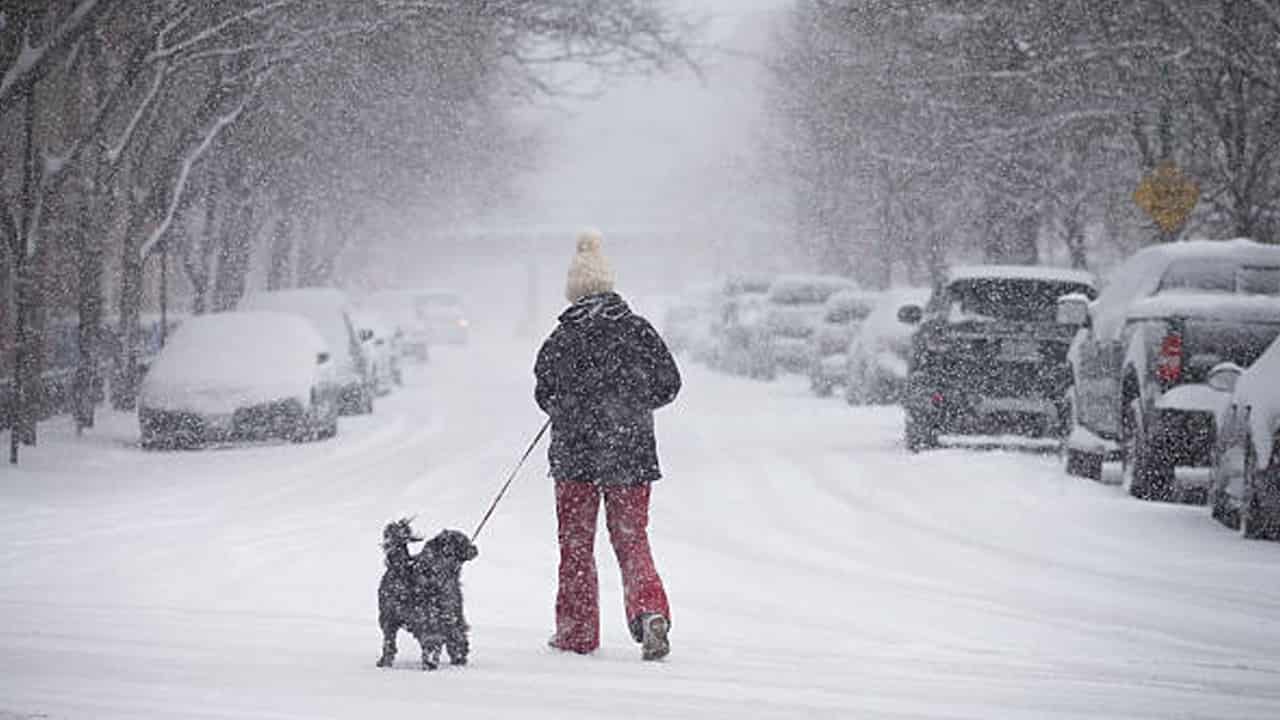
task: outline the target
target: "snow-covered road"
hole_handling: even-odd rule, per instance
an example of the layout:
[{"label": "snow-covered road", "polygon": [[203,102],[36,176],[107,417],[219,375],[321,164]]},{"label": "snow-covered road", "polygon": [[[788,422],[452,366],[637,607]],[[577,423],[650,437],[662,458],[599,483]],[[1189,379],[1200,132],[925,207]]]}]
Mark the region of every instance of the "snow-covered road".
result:
[{"label": "snow-covered road", "polygon": [[181,453],[142,453],[129,417],[109,417],[95,433],[76,440],[58,420],[18,469],[0,468],[0,719],[27,718],[656,718],[1280,718],[1280,544],[1242,541],[1209,520],[1203,508],[1142,503],[1124,498],[1118,489],[1066,477],[1052,453],[960,447],[912,457],[901,448],[899,412],[812,399],[799,382],[760,384],[716,375],[685,361],[686,391],[657,421],[666,477],[655,489],[651,538],[673,605],[673,654],[665,664],[643,664],[623,625],[617,570],[600,538],[604,647],[594,657],[560,656],[546,649],[554,591],[555,539],[551,489],[541,451],[521,476],[480,540],[481,557],[464,571],[474,651],[471,666],[426,674],[416,670],[416,643],[403,635],[397,671],[377,670],[376,586],[382,570],[379,536],[386,520],[416,512],[421,530],[472,529],[542,418],[531,403],[533,345],[507,341],[440,353],[370,418],[344,419],[339,439],[309,446],[271,445]]}]

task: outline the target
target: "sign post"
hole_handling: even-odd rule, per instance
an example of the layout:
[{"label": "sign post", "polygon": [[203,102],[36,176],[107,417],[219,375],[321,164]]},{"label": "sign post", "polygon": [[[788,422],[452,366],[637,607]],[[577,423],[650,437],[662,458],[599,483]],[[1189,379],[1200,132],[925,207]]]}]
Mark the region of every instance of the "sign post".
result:
[{"label": "sign post", "polygon": [[1190,214],[1198,204],[1200,193],[1199,186],[1171,161],[1164,161],[1142,179],[1134,193],[1134,201],[1159,227],[1165,241],[1170,241],[1185,224]]}]

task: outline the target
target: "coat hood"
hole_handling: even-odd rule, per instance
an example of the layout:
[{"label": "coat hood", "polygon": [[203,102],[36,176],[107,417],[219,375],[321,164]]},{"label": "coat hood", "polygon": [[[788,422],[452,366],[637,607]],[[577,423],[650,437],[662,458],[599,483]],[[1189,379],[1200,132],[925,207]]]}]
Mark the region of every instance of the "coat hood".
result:
[{"label": "coat hood", "polygon": [[616,321],[624,319],[630,316],[632,312],[626,302],[616,292],[604,292],[585,296],[581,298],[563,312],[558,319],[563,324],[583,323],[594,318],[599,318],[611,321]]}]

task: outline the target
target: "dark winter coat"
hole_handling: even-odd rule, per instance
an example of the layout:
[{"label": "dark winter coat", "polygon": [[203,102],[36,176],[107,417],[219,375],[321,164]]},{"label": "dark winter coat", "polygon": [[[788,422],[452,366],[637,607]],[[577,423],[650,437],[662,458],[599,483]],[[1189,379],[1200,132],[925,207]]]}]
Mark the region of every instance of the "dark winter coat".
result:
[{"label": "dark winter coat", "polygon": [[637,484],[655,481],[661,477],[654,430],[653,410],[673,402],[681,387],[680,374],[666,345],[648,321],[632,312],[620,296],[612,292],[585,296],[559,316],[559,324],[540,349],[535,368],[537,404],[552,417],[552,437],[549,456],[552,477],[561,480],[617,484]]}]

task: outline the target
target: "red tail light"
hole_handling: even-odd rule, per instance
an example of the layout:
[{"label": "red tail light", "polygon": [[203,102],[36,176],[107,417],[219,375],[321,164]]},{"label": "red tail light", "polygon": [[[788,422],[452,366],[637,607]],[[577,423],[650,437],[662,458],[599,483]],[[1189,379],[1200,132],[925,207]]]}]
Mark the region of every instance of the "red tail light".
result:
[{"label": "red tail light", "polygon": [[1157,357],[1155,370],[1157,379],[1163,384],[1173,384],[1180,381],[1182,370],[1182,338],[1180,334],[1171,332],[1164,337]]}]

